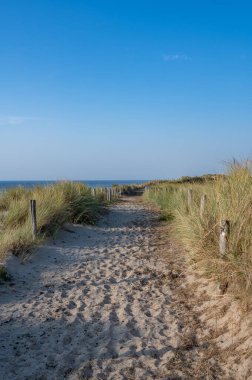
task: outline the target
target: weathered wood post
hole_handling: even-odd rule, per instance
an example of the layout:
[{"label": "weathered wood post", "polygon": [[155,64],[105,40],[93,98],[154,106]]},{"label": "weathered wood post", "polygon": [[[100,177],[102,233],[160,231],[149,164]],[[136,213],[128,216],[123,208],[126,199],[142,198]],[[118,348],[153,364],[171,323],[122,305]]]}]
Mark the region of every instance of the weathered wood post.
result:
[{"label": "weathered wood post", "polygon": [[193,191],[190,187],[187,192],[187,200],[188,212],[190,211],[192,204],[192,195]]},{"label": "weathered wood post", "polygon": [[205,207],[207,198],[206,194],[204,194],[201,196],[200,207],[200,218],[203,218]]},{"label": "weathered wood post", "polygon": [[94,196],[95,196],[95,189],[93,188],[91,188],[91,195]]},{"label": "weathered wood post", "polygon": [[30,200],[30,209],[32,225],[32,230],[33,240],[37,239],[36,238],[37,232],[37,227],[36,210],[36,200]]},{"label": "weathered wood post", "polygon": [[219,247],[220,255],[223,256],[226,252],[227,248],[227,244],[230,233],[230,221],[226,220],[222,220],[220,223],[220,232],[219,243]]},{"label": "weathered wood post", "polygon": [[111,189],[110,188],[106,188],[107,196],[107,201],[109,201],[110,203],[111,199]]}]

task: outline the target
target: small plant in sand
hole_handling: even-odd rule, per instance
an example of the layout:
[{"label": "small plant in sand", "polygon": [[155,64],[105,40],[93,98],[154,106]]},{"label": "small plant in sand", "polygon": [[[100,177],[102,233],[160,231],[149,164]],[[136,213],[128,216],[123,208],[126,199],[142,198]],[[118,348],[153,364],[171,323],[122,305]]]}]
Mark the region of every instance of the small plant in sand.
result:
[{"label": "small plant in sand", "polygon": [[0,265],[0,281],[10,281],[11,279],[11,278],[6,269],[4,266]]}]

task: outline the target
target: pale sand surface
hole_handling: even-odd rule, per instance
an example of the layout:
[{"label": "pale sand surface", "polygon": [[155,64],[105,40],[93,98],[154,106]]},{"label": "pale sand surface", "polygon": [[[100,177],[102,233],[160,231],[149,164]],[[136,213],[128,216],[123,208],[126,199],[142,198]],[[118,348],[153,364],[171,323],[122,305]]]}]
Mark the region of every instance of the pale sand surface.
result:
[{"label": "pale sand surface", "polygon": [[223,379],[215,358],[211,357],[205,367],[205,356],[206,345],[197,342],[194,333],[196,317],[191,315],[184,299],[179,305],[176,296],[176,279],[180,274],[171,271],[168,260],[158,254],[164,245],[161,236],[157,235],[157,215],[134,199],[124,201],[110,208],[110,212],[104,216],[97,226],[68,226],[68,230],[59,232],[54,240],[36,250],[26,263],[22,264],[18,258],[12,258],[8,265],[13,278],[13,283],[0,286],[0,379],[10,380],[81,379],[167,379]]}]

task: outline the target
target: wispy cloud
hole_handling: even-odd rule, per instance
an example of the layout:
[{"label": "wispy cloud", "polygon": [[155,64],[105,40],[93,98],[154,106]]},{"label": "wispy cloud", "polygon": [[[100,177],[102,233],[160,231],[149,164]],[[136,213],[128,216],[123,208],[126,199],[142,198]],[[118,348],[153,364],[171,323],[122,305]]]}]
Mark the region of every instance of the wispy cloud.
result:
[{"label": "wispy cloud", "polygon": [[164,55],[163,56],[163,60],[166,61],[179,61],[177,60],[183,61],[187,61],[191,60],[191,57],[187,56],[189,55],[181,54],[166,54]]},{"label": "wispy cloud", "polygon": [[22,125],[30,121],[35,120],[37,119],[33,117],[21,116],[1,116],[0,114],[0,126],[11,126]]}]

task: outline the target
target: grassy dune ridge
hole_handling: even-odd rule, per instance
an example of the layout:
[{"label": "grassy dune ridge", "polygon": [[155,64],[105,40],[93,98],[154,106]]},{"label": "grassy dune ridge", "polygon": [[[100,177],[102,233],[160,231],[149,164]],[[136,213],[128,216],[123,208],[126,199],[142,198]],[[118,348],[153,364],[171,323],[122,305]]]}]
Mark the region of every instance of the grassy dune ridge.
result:
[{"label": "grassy dune ridge", "polygon": [[[180,239],[193,261],[203,268],[207,274],[217,279],[223,289],[231,291],[245,302],[249,300],[252,288],[252,190],[251,163],[247,162],[241,164],[236,162],[229,165],[226,176],[217,176],[213,179],[190,183],[163,183],[151,187],[144,194],[145,199],[161,207],[163,219],[171,219],[175,235]],[[220,255],[219,248],[220,220],[230,220],[230,233],[227,243],[227,248],[225,255]],[[200,213],[200,203],[203,193],[207,197],[203,214]],[[188,188],[192,189],[192,203],[188,206]]]},{"label": "grassy dune ridge", "polygon": [[9,251],[16,255],[24,253],[30,249],[34,244],[32,236],[31,219],[29,209],[29,199],[35,199],[37,206],[37,219],[38,235],[37,242],[41,242],[45,237],[52,234],[66,222],[83,223],[93,224],[96,220],[100,212],[106,201],[104,194],[97,194],[94,198],[91,194],[90,188],[81,183],[65,182],[60,182],[56,184],[44,187],[36,187],[31,189],[27,189],[20,187],[4,191],[0,196],[0,259],[3,259]]}]

